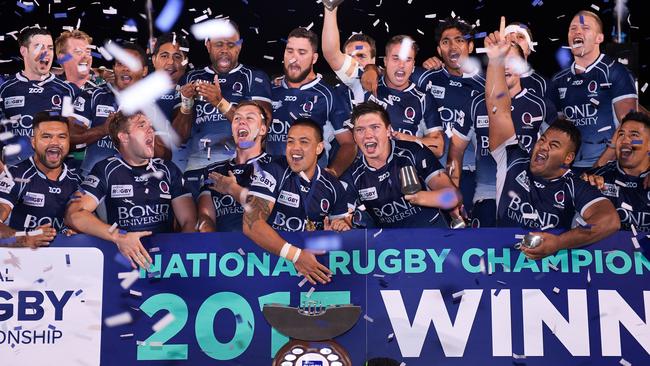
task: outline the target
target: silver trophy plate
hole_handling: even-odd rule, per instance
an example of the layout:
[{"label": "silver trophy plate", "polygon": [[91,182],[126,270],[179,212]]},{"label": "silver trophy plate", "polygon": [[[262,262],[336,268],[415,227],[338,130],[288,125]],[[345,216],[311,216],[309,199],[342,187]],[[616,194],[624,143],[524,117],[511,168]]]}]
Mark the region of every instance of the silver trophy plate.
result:
[{"label": "silver trophy plate", "polygon": [[337,6],[341,4],[344,0],[323,0],[323,3],[326,8],[330,11],[333,11]]}]

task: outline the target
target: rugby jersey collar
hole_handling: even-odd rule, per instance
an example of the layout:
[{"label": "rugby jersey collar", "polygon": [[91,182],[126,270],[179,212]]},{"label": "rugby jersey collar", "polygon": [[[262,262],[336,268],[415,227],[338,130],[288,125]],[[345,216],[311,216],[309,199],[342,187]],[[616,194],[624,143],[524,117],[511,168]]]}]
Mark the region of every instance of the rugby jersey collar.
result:
[{"label": "rugby jersey collar", "polygon": [[46,79],[40,81],[38,80],[30,80],[21,72],[23,71],[20,71],[16,73],[16,78],[21,81],[26,82],[32,82],[36,83],[40,86],[41,86],[51,81],[56,77],[53,73],[49,73],[49,76],[45,78]]},{"label": "rugby jersey collar", "polygon": [[[585,74],[592,70],[603,58],[606,55],[603,53],[601,53],[599,57],[583,71],[583,74]],[[575,59],[571,66],[571,70],[572,74],[576,75],[576,65]]]},{"label": "rugby jersey collar", "polygon": [[[33,156],[30,156],[29,159],[32,165],[36,171],[39,176],[40,177],[46,180],[49,180],[45,173],[41,171],[35,163],[33,159]],[[64,180],[67,176],[68,168],[66,164],[62,162],[62,170],[57,179],[55,180],[60,182]]]}]

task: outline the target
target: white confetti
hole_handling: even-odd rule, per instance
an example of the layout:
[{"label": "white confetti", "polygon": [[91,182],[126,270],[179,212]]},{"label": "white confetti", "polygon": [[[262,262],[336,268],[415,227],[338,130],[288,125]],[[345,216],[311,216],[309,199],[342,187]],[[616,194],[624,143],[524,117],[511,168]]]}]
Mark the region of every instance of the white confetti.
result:
[{"label": "white confetti", "polygon": [[194,21],[194,23],[198,23],[203,21],[207,19],[208,19],[209,16],[206,14],[204,14],[200,16],[195,18]]},{"label": "white confetti", "polygon": [[635,249],[639,250],[641,248],[637,238],[636,237],[632,237],[631,240]]},{"label": "white confetti", "polygon": [[462,297],[464,294],[464,290],[462,290],[457,292],[453,294],[452,293],[452,298],[455,300]]},{"label": "white confetti", "polygon": [[314,292],[315,291],[315,287],[311,287],[310,289],[305,296],[306,298],[310,298]]},{"label": "white confetti", "polygon": [[596,106],[598,106],[600,102],[596,99],[594,98],[590,98],[590,102]]},{"label": "white confetti", "polygon": [[526,356],[525,355],[521,355],[513,353],[512,356],[515,359],[526,359]]},{"label": "white confetti", "polygon": [[632,364],[628,361],[623,358],[621,358],[619,362],[620,365],[625,366],[632,366]]},{"label": "white confetti", "polygon": [[160,252],[160,248],[158,247],[153,247],[149,249],[149,252],[152,253]]},{"label": "white confetti", "polygon": [[522,240],[520,239],[524,239],[525,235],[523,234],[516,234],[515,237],[515,239]]},{"label": "white confetti", "polygon": [[236,34],[236,31],[232,24],[227,20],[221,19],[213,19],[204,22],[192,25],[191,31],[195,38],[199,40],[210,39],[228,38]]},{"label": "white confetti", "polygon": [[247,255],[246,254],[245,251],[241,248],[238,248],[238,253],[243,256]]},{"label": "white confetti", "polygon": [[116,229],[118,225],[116,221],[115,223],[114,223],[108,228],[108,232],[112,234]]},{"label": "white confetti", "polygon": [[535,212],[531,213],[524,213],[522,216],[524,219],[535,220],[538,218],[538,214]]},{"label": "white confetti", "polygon": [[126,66],[132,71],[137,72],[142,70],[142,64],[140,60],[113,42],[108,42],[104,44],[105,50],[109,53],[116,59]]},{"label": "white confetti", "polygon": [[129,294],[137,297],[142,297],[142,292],[134,290],[129,290]]},{"label": "white confetti", "polygon": [[139,276],[139,272],[136,270],[134,270],[130,272],[124,272],[118,273],[118,279],[122,279],[121,286],[123,289],[127,289],[131,287],[136,280],[138,280]]},{"label": "white confetti", "polygon": [[646,91],[648,87],[648,83],[647,82],[642,86],[641,91],[642,93],[646,93],[644,92]]},{"label": "white confetti", "polygon": [[591,282],[591,278],[590,271],[588,268],[587,279],[587,283],[590,283]]},{"label": "white confetti", "polygon": [[28,231],[27,234],[29,236],[35,236],[44,234],[42,229],[38,229],[36,230]]},{"label": "white confetti", "polygon": [[273,56],[266,55],[262,56],[266,59],[271,60],[271,61],[275,59],[274,58]]},{"label": "white confetti", "polygon": [[118,314],[104,319],[104,324],[108,327],[113,327],[131,323],[133,320],[132,316],[130,312],[125,312]]},{"label": "white confetti", "polygon": [[603,132],[611,129],[611,126],[607,126],[603,127],[597,130],[599,131],[596,132]]},{"label": "white confetti", "polygon": [[398,55],[399,59],[403,61],[406,61],[412,48],[414,42],[411,38],[407,37],[405,37],[402,41],[400,47]]},{"label": "white confetti", "polygon": [[[144,107],[155,103],[161,96],[165,95],[167,91],[173,83],[167,72],[163,71],[156,71],[145,78],[128,87],[117,96],[118,101],[121,110],[128,114],[131,114],[144,109]],[[161,130],[159,127],[157,130]]]},{"label": "white confetti", "polygon": [[383,278],[386,276],[382,274],[373,274],[373,277],[382,278]]},{"label": "white confetti", "polygon": [[633,211],[633,210],[632,206],[626,203],[627,202],[622,202],[621,204],[621,208],[622,208],[628,211]]},{"label": "white confetti", "polygon": [[303,287],[306,283],[308,280],[308,278],[305,278],[303,279],[299,282],[298,287]]},{"label": "white confetti", "polygon": [[560,289],[558,287],[554,287],[553,290],[554,293],[558,294],[560,293]]},{"label": "white confetti", "polygon": [[380,19],[376,19],[374,23],[373,21],[373,27],[376,27],[380,21]]},{"label": "white confetti", "polygon": [[383,228],[381,229],[377,232],[373,234],[373,238],[375,238],[381,234],[383,230]]},{"label": "white confetti", "polygon": [[103,9],[103,13],[109,15],[113,15],[117,14],[117,9],[113,8],[114,7],[110,7],[107,9]]},{"label": "white confetti", "polygon": [[158,332],[166,327],[174,321],[175,319],[174,315],[172,313],[168,313],[151,327],[154,332]]},{"label": "white confetti", "polygon": [[554,228],[554,225],[552,224],[548,224],[550,225],[547,225],[541,228],[542,232],[543,231]]},{"label": "white confetti", "polygon": [[633,234],[635,237],[639,235],[638,234],[636,229],[634,225],[632,223],[631,226],[631,230]]},{"label": "white confetti", "polygon": [[122,334],[121,333],[120,338],[129,338],[134,336],[134,334],[132,333],[128,333],[124,334]]},{"label": "white confetti", "polygon": [[597,11],[600,11],[600,7],[594,4],[591,4],[591,8],[592,8]]},{"label": "white confetti", "polygon": [[432,19],[436,18],[437,13],[436,15],[435,13],[433,14],[428,14],[424,16],[427,19]]},{"label": "white confetti", "polygon": [[553,269],[554,271],[558,271],[559,270],[558,267],[550,263],[547,263],[547,267]]},{"label": "white confetti", "polygon": [[369,316],[366,314],[364,314],[364,319],[367,321],[372,323],[373,321],[374,323],[374,319]]}]

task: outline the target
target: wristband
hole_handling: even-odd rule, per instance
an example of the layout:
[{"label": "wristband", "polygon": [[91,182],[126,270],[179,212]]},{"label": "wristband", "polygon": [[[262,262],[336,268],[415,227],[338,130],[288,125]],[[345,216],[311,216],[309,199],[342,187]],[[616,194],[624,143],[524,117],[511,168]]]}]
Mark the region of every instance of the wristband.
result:
[{"label": "wristband", "polygon": [[285,258],[286,260],[289,251],[293,246],[287,242],[285,242],[280,252],[279,256]]},{"label": "wristband", "polygon": [[21,231],[19,232],[15,232],[14,236],[17,237],[22,237],[27,235],[25,231]]},{"label": "wristband", "polygon": [[[220,102],[217,105],[217,109],[224,115],[228,113],[232,106],[225,98],[222,98]],[[222,103],[226,106],[228,107],[222,107]]]},{"label": "wristband", "polygon": [[293,257],[292,262],[295,264],[299,258],[300,255],[302,250],[298,248]]}]

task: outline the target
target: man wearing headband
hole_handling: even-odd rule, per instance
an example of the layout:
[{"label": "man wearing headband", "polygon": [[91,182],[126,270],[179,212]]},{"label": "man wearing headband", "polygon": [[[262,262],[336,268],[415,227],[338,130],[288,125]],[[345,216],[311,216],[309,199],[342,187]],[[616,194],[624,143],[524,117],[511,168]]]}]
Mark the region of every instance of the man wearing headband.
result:
[{"label": "man wearing headband", "polygon": [[580,11],[572,19],[568,33],[568,42],[575,60],[570,68],[561,71],[552,78],[549,95],[559,112],[578,127],[583,137],[582,145],[574,163],[574,171],[578,174],[594,166],[602,166],[608,161],[615,159],[615,149],[607,146],[624,116],[632,110],[637,110],[637,96],[633,78],[625,67],[612,58],[602,53],[599,48],[604,39],[602,22],[596,13],[588,11]]},{"label": "man wearing headband", "polygon": [[[504,29],[506,40],[516,43],[522,48],[524,55],[524,61],[528,62],[528,58],[532,52],[536,51],[534,47],[537,43],[532,41],[532,33],[529,27],[522,23],[517,22],[513,22]],[[538,73],[527,64],[528,69],[520,75],[521,86],[526,89],[535,92],[539,97],[546,98],[549,82],[546,78]]]}]

